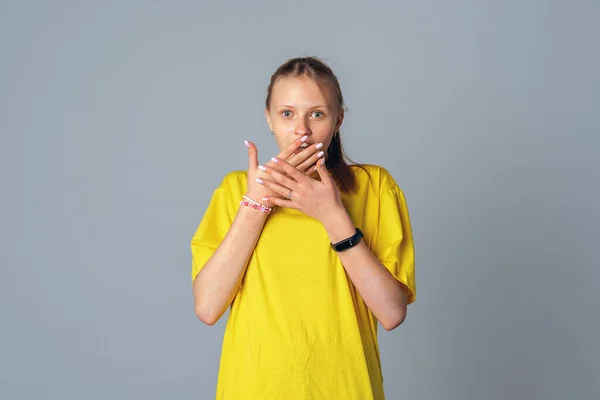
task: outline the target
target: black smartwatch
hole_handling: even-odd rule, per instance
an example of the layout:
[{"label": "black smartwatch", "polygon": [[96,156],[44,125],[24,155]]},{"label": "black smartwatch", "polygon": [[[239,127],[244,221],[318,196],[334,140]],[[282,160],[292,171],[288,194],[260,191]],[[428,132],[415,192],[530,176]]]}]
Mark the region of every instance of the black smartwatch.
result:
[{"label": "black smartwatch", "polygon": [[356,233],[352,236],[348,238],[334,244],[331,244],[331,246],[336,252],[340,252],[348,249],[357,245],[364,236],[362,232],[359,228],[356,228]]}]

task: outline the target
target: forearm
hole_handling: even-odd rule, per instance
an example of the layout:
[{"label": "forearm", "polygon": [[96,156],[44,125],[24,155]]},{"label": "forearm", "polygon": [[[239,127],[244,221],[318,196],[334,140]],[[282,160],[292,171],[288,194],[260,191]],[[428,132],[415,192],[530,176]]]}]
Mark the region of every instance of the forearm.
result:
[{"label": "forearm", "polygon": [[[373,254],[363,240],[358,245],[338,253],[340,259],[349,277],[368,307],[386,330],[391,330],[400,325],[406,316],[407,296],[404,287],[381,263]],[[333,214],[323,223],[332,243],[335,243],[351,236],[355,233],[355,226],[345,210],[341,210],[337,213]]]},{"label": "forearm", "polygon": [[222,316],[233,300],[238,290],[249,260],[253,252],[268,215],[250,207],[240,206],[237,214],[222,242],[200,271],[193,283],[193,288],[195,311],[198,317],[208,325],[212,325]]}]

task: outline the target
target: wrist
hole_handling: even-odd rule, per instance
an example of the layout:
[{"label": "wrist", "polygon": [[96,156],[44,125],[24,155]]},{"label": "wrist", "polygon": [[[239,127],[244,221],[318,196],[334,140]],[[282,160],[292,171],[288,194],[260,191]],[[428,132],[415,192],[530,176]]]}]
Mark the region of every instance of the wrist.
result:
[{"label": "wrist", "polygon": [[252,221],[261,220],[266,220],[269,214],[268,212],[261,211],[260,209],[251,205],[245,205],[240,202],[237,214],[239,216],[244,220]]},{"label": "wrist", "polygon": [[255,193],[249,191],[244,194],[244,196],[245,196],[253,200],[253,201],[273,209],[277,206],[272,202],[263,200],[263,199],[266,195],[265,194]]},{"label": "wrist", "polygon": [[254,200],[256,199],[245,193],[240,201],[240,207],[245,208],[251,208],[262,213],[267,215],[272,212],[272,206],[267,202]]},{"label": "wrist", "polygon": [[322,222],[329,237],[331,242],[335,243],[340,241],[346,239],[356,233],[356,228],[346,209],[342,207],[335,212],[327,214],[327,218],[322,221]]}]

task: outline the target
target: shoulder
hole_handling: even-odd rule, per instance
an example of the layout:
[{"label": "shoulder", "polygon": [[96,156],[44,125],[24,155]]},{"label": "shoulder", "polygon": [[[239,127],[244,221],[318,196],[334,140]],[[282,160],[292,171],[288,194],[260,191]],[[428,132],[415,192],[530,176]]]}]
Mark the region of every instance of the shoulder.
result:
[{"label": "shoulder", "polygon": [[247,184],[247,171],[237,170],[239,171],[232,171],[226,174],[219,185],[219,189],[221,189],[229,191],[239,189],[243,187],[244,191]]},{"label": "shoulder", "polygon": [[247,189],[247,171],[231,171],[224,176],[218,186],[213,192],[224,202],[233,204],[245,194]]},{"label": "shoulder", "polygon": [[379,193],[383,193],[392,190],[401,192],[401,189],[392,175],[387,169],[381,166],[372,164],[351,165],[359,186],[369,185]]}]

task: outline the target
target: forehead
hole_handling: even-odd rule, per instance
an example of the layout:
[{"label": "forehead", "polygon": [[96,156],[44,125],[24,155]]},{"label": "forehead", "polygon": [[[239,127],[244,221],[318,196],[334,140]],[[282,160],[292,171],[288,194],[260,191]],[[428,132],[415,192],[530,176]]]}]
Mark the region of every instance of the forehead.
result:
[{"label": "forehead", "polygon": [[331,105],[332,97],[329,92],[330,92],[324,85],[320,84],[315,80],[306,76],[299,76],[297,77],[287,77],[277,80],[272,89],[271,98],[271,105],[276,107],[280,105],[293,105],[299,107],[309,107],[316,104],[326,104]]}]

